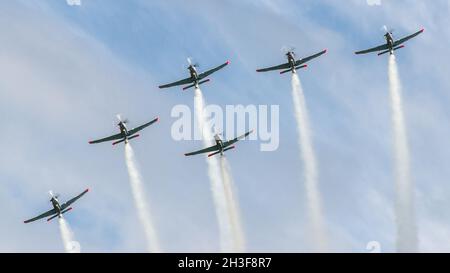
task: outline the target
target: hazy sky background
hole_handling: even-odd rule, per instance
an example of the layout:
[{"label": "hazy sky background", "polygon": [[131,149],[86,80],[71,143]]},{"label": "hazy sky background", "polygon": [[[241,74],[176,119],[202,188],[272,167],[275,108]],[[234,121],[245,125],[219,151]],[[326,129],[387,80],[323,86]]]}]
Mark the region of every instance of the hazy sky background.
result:
[{"label": "hazy sky background", "polygon": [[204,157],[185,158],[182,154],[202,146],[200,141],[173,142],[170,135],[172,106],[179,104],[193,105],[193,91],[182,92],[177,88],[161,91],[156,86],[188,75],[186,57],[192,56],[204,70],[231,59],[231,65],[214,75],[211,82],[201,86],[207,102],[224,106],[228,104],[280,105],[280,148],[274,152],[260,152],[258,141],[240,142],[236,150],[228,153],[241,207],[248,251],[307,251],[305,192],[290,91],[290,76],[276,73],[257,74],[255,68],[284,62],[281,47],[294,46],[299,57],[328,48],[328,54],[309,63],[309,68],[300,72],[310,116],[318,162],[325,217],[332,250],[364,252],[369,241],[379,241],[383,251],[395,251],[393,156],[386,56],[354,56],[354,51],[383,43],[383,25],[394,28],[398,38],[425,27],[426,31],[397,52],[412,159],[412,173],[416,187],[416,205],[421,251],[450,251],[450,167],[450,100],[449,91],[450,5],[448,0],[423,1],[383,0],[380,5],[368,5],[367,0],[305,0],[151,1],[87,0],[70,2],[50,0],[44,1],[19,0],[0,2],[0,115],[2,122],[0,169],[0,252],[63,252],[63,247],[56,222],[41,221],[26,225],[22,221],[51,208],[48,190],[60,193],[62,202],[88,187],[92,190],[66,216],[84,252],[145,252],[145,241],[132,200],[122,145],[89,145],[87,141],[116,132],[115,114],[120,113],[131,120],[131,128],[159,116],[160,122],[146,129],[132,144],[139,160],[162,249],[166,251],[210,252],[220,250],[217,224]]}]

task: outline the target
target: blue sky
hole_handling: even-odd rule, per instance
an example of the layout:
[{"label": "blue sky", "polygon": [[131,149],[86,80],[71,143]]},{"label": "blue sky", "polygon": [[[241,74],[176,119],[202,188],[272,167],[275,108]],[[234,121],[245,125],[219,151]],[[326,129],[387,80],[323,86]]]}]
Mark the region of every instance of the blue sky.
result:
[{"label": "blue sky", "polygon": [[387,58],[372,56],[354,56],[353,51],[383,43],[383,24],[394,28],[396,36],[404,36],[425,26],[426,32],[397,52],[412,159],[412,174],[414,179],[420,247],[421,251],[449,251],[450,229],[449,197],[450,153],[447,143],[450,135],[449,86],[449,1],[403,1],[383,0],[379,6],[369,6],[365,0],[281,1],[143,1],[82,0],[82,6],[68,6],[64,0],[24,1],[2,1],[0,11],[0,73],[0,108],[4,133],[0,137],[3,149],[0,159],[0,205],[4,210],[0,228],[0,252],[63,252],[57,224],[42,222],[24,225],[23,220],[49,208],[47,191],[51,189],[66,199],[87,187],[93,190],[75,205],[67,217],[84,252],[145,252],[145,244],[131,197],[122,147],[107,145],[89,146],[86,141],[114,132],[115,114],[120,113],[130,119],[133,126],[159,116],[161,121],[143,132],[141,138],[133,142],[143,175],[162,249],[166,251],[219,251],[218,229],[204,159],[200,157],[187,159],[181,154],[201,146],[200,142],[175,142],[170,136],[172,106],[179,104],[193,105],[193,93],[175,89],[160,91],[156,86],[187,75],[186,58],[191,56],[205,69],[231,59],[231,65],[214,75],[213,81],[202,87],[207,102],[224,106],[228,104],[280,104],[280,148],[274,152],[260,152],[257,141],[239,143],[238,149],[228,154],[239,196],[248,251],[308,251],[306,228],[306,213],[302,166],[297,146],[289,79],[278,74],[256,74],[254,68],[283,62],[282,46],[295,46],[298,55],[307,55],[327,48],[329,52],[300,73],[310,114],[313,139],[320,170],[319,177],[330,244],[333,251],[364,252],[368,241],[379,241],[383,251],[393,251],[395,243],[393,161],[387,75]]}]

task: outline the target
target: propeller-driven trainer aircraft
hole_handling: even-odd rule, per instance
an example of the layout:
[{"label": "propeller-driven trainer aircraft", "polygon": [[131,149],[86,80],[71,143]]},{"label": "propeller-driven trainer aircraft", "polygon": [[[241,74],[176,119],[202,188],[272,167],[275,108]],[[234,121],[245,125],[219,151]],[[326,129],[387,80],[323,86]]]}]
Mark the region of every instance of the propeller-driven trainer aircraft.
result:
[{"label": "propeller-driven trainer aircraft", "polygon": [[207,156],[210,157],[219,154],[223,157],[224,152],[235,148],[235,146],[230,146],[233,144],[246,137],[254,131],[252,130],[240,136],[228,141],[223,141],[217,133],[214,137],[216,142],[216,145],[200,150],[193,152],[185,154],[185,156],[190,156],[205,153],[211,153]]},{"label": "propeller-driven trainer aircraft", "polygon": [[386,27],[385,26],[386,34],[384,35],[386,42],[386,44],[385,44],[365,50],[355,52],[355,54],[364,54],[374,52],[379,52],[378,56],[385,54],[389,52],[391,56],[394,52],[394,51],[399,49],[404,48],[404,47],[403,43],[411,39],[424,32],[424,28],[420,30],[415,33],[405,37],[398,40],[394,40],[393,34],[393,30],[388,31]]},{"label": "propeller-driven trainer aircraft", "polygon": [[135,134],[138,132],[156,122],[160,119],[156,118],[149,122],[145,124],[135,128],[128,130],[126,126],[126,123],[128,123],[128,120],[122,120],[120,116],[121,115],[117,115],[119,122],[117,125],[120,129],[120,133],[104,138],[92,141],[89,141],[90,144],[94,144],[109,141],[118,140],[119,138],[119,141],[113,142],[112,145],[115,145],[122,142],[128,143],[128,141],[134,138],[139,137],[139,134]]},{"label": "propeller-driven trainer aircraft", "polygon": [[206,83],[207,82],[211,80],[209,79],[205,79],[205,78],[228,65],[230,62],[229,60],[225,63],[202,73],[198,73],[197,69],[198,65],[199,64],[192,64],[191,60],[189,57],[188,60],[189,64],[188,69],[191,75],[188,78],[171,83],[159,86],[159,88],[165,88],[182,85],[189,84],[188,86],[183,87],[183,91],[192,87],[198,88],[200,84]]},{"label": "propeller-driven trainer aircraft", "polygon": [[284,70],[279,73],[282,74],[286,73],[290,71],[293,73],[296,73],[296,70],[302,68],[306,68],[307,66],[305,63],[326,53],[327,51],[326,49],[316,54],[297,60],[295,60],[295,54],[293,50],[289,50],[286,54],[286,56],[288,60],[288,62],[283,64],[266,68],[255,70],[258,72],[263,72],[277,70]]},{"label": "propeller-driven trainer aircraft", "polygon": [[89,189],[84,190],[82,193],[75,197],[62,204],[59,203],[58,199],[58,195],[53,195],[52,191],[49,192],[51,196],[50,202],[52,203],[53,207],[54,208],[38,216],[25,221],[24,222],[24,223],[28,223],[47,217],[51,217],[46,220],[49,221],[57,217],[62,217],[62,213],[63,214],[71,210],[73,208],[69,206],[76,201],[89,191]]}]

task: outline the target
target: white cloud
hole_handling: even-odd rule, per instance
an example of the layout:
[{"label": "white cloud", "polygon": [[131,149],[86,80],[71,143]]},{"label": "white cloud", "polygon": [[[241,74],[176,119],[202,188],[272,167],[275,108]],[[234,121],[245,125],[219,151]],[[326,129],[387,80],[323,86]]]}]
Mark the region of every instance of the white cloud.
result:
[{"label": "white cloud", "polygon": [[80,6],[82,4],[81,0],[66,0],[67,4],[71,6]]},{"label": "white cloud", "polygon": [[382,3],[382,1],[380,0],[366,0],[368,5],[371,6],[377,5],[376,6],[383,4]]}]

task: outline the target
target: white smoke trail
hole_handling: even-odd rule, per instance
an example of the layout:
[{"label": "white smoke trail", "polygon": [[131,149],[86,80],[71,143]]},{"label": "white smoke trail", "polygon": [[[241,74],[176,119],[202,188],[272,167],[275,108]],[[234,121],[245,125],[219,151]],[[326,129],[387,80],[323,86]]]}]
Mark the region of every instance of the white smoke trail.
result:
[{"label": "white smoke trail", "polygon": [[62,217],[58,217],[59,226],[62,239],[66,253],[80,253],[81,247],[80,249],[80,244],[76,241],[74,240],[74,236],[67,221],[61,216]]},{"label": "white smoke trail", "polygon": [[401,94],[401,86],[395,56],[390,54],[389,61],[389,81],[391,102],[394,144],[395,148],[396,174],[396,210],[397,232],[397,252],[417,252],[417,232],[415,218],[413,196],[413,186],[410,174],[408,141],[404,119],[403,108]]},{"label": "white smoke trail", "polygon": [[301,155],[303,160],[305,173],[305,184],[306,190],[308,211],[310,226],[314,247],[316,251],[326,251],[328,246],[325,231],[321,206],[321,199],[319,189],[317,164],[311,138],[309,123],[308,113],[300,80],[296,73],[293,73],[291,81],[292,87],[292,93],[298,130],[298,141],[300,148]]},{"label": "white smoke trail", "polygon": [[223,185],[227,202],[228,213],[230,218],[234,241],[233,244],[235,252],[244,252],[245,248],[245,241],[244,234],[241,221],[239,205],[238,201],[235,195],[236,190],[235,189],[230,166],[225,156],[221,156],[220,161],[221,173]]},{"label": "white smoke trail", "polygon": [[144,193],[141,176],[137,166],[138,166],[137,162],[135,158],[134,152],[130,144],[126,142],[125,147],[125,155],[126,163],[129,175],[130,183],[133,196],[139,219],[143,227],[147,242],[147,247],[149,252],[160,252],[160,250],[157,236],[156,231],[151,220],[151,216],[150,211],[147,205],[146,199]]},{"label": "white smoke trail", "polygon": [[[208,175],[211,182],[211,188],[219,226],[220,242],[222,252],[234,252],[243,251],[243,236],[241,240],[236,230],[240,230],[240,227],[238,228],[233,224],[230,206],[225,188],[225,186],[221,176],[222,173],[218,158],[217,157],[205,158],[208,166]],[[196,120],[198,127],[202,133],[204,147],[214,146],[212,132],[204,127],[206,121],[204,113],[205,102],[201,90],[195,87],[194,102]]]}]

